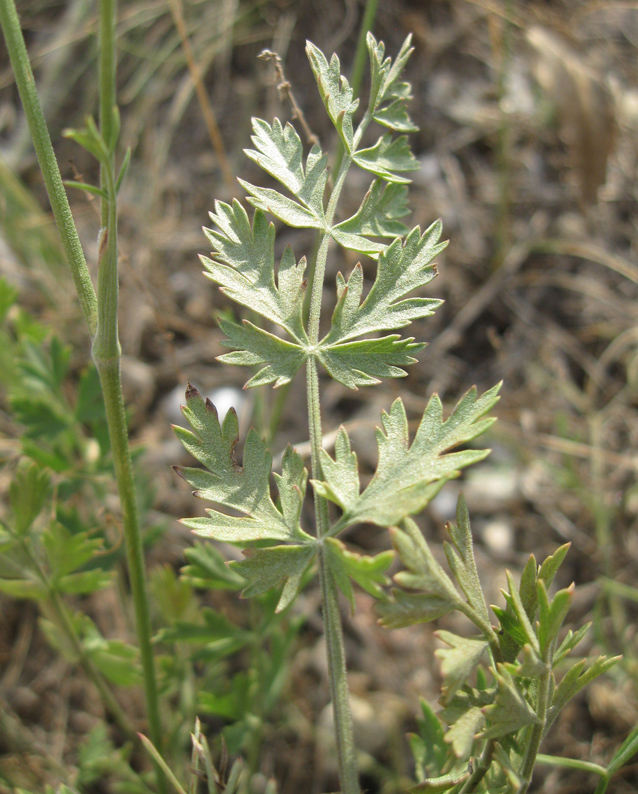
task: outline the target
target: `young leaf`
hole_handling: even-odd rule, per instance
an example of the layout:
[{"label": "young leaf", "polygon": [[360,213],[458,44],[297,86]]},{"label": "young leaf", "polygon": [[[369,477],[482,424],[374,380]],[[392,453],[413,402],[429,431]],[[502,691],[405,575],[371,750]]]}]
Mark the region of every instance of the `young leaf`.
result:
[{"label": "young leaf", "polygon": [[620,660],[620,656],[609,658],[600,655],[588,669],[584,670],[586,660],[581,660],[574,664],[563,677],[554,692],[551,707],[548,712],[548,722],[551,724],[565,704],[585,686],[607,670]]},{"label": "young leaf", "polygon": [[530,621],[534,620],[537,608],[537,577],[538,569],[535,557],[531,553],[522,573],[519,588],[522,603]]},{"label": "young leaf", "polygon": [[538,655],[531,645],[525,644],[522,649],[523,657],[520,663],[507,663],[503,666],[513,677],[528,678],[538,678],[542,673],[546,671],[547,666]]},{"label": "young leaf", "polygon": [[407,789],[410,794],[438,794],[449,791],[460,785],[469,778],[470,773],[467,769],[467,763],[462,768],[458,768],[446,774],[434,778],[430,778],[414,786]]},{"label": "young leaf", "polygon": [[306,52],[323,101],[329,116],[337,131],[347,151],[351,153],[353,146],[353,115],[359,104],[359,100],[353,100],[353,92],[346,78],[341,75],[339,58],[334,53],[329,64],[321,51],[311,42],[306,41]]},{"label": "young leaf", "polygon": [[560,547],[542,563],[538,576],[538,578],[543,580],[547,589],[551,586],[555,576],[572,544],[568,543]]},{"label": "young leaf", "polygon": [[526,642],[529,642],[536,653],[540,656],[541,652],[539,641],[532,625],[528,617],[521,599],[519,590],[516,585],[509,571],[506,572],[509,589],[509,596],[508,600],[515,612],[517,618],[526,638]]},{"label": "young leaf", "polygon": [[452,582],[434,557],[418,526],[410,519],[405,519],[402,530],[394,527],[390,530],[393,544],[401,560],[408,570],[399,572],[394,578],[403,587],[423,590],[427,594],[435,595],[450,605],[450,609],[458,608],[462,601]]},{"label": "young leaf", "polygon": [[512,640],[517,646],[516,651],[513,655],[515,659],[519,648],[523,646],[528,641],[527,636],[516,616],[511,612],[496,606],[492,605],[491,608],[499,621],[503,630]]},{"label": "young leaf", "polygon": [[553,665],[555,666],[573,650],[584,638],[591,626],[591,623],[587,623],[577,630],[576,632],[568,631],[564,639],[558,649],[553,653]]},{"label": "young leaf", "polygon": [[[314,542],[313,538],[303,531],[290,512],[282,513],[271,500],[269,479],[272,459],[265,444],[254,430],[249,431],[244,448],[243,467],[238,466],[233,457],[233,449],[238,439],[238,423],[236,413],[231,408],[221,426],[215,408],[209,400],[204,401],[196,389],[189,384],[186,393],[187,406],[182,409],[194,432],[174,426],[175,433],[188,451],[207,468],[201,469],[176,467],[177,473],[196,489],[193,495],[244,514],[239,517],[226,514],[214,509],[208,509],[209,518],[182,519],[182,523],[194,529],[198,534],[238,544],[246,544],[264,540]],[[297,465],[283,471],[279,487],[300,487]]]},{"label": "young leaf", "polygon": [[350,577],[367,592],[375,598],[384,598],[384,593],[380,586],[386,586],[391,582],[385,573],[394,559],[394,551],[388,551],[372,556],[362,555],[349,551],[342,542],[334,538],[326,538],[325,547],[330,561],[329,566],[337,584],[349,601],[354,613],[354,596],[350,581]]},{"label": "young leaf", "polygon": [[447,631],[439,631],[435,634],[450,647],[437,649],[434,654],[441,660],[441,669],[443,677],[442,696],[440,701],[442,705],[447,705],[454,696],[459,688],[465,683],[476,667],[488,646],[487,641],[468,638],[464,638]]},{"label": "young leaf", "polygon": [[489,625],[489,616],[482,590],[475,563],[471,530],[468,509],[462,492],[458,497],[457,510],[457,527],[448,522],[447,528],[453,543],[444,542],[444,548],[448,563],[469,603]]},{"label": "young leaf", "polygon": [[255,211],[252,227],[245,209],[235,200],[231,206],[222,202],[216,202],[215,207],[216,212],[209,215],[217,228],[204,230],[214,248],[213,259],[200,257],[206,269],[205,275],[219,285],[221,290],[236,302],[252,310],[286,330],[296,342],[306,341],[302,315],[305,286],[304,274],[306,265],[305,257],[297,263],[289,246],[284,250],[275,285],[275,229],[273,223],[268,223],[263,211],[259,209]]},{"label": "young leaf", "polygon": [[443,422],[441,401],[436,394],[429,401],[413,442],[409,443],[408,424],[403,402],[399,398],[393,403],[390,413],[382,415],[383,431],[377,430],[377,442],[379,449],[379,461],[374,477],[362,494],[357,497],[351,489],[346,496],[338,481],[342,467],[351,467],[351,462],[342,464],[338,448],[334,464],[327,467],[324,482],[313,481],[313,486],[320,495],[340,505],[344,513],[334,529],[334,534],[355,523],[369,522],[382,526],[392,526],[401,522],[406,516],[419,512],[429,501],[445,481],[459,475],[460,469],[486,457],[489,450],[465,450],[458,452],[447,451],[471,440],[487,430],[495,420],[484,416],[498,400],[499,384],[478,398],[475,388],[470,389],[459,402],[448,419]]},{"label": "young leaf", "polygon": [[448,754],[448,749],[444,740],[444,728],[442,722],[425,699],[421,698],[420,702],[422,715],[416,718],[419,730],[419,735],[408,735],[417,768],[417,779],[422,780],[427,777],[440,775],[444,767]]},{"label": "young leaf", "polygon": [[388,182],[406,184],[410,182],[409,178],[401,176],[397,172],[405,172],[418,170],[419,164],[411,150],[406,137],[393,138],[391,134],[386,134],[379,138],[377,142],[371,147],[357,151],[354,156],[354,162],[365,170],[375,174]]},{"label": "young leaf", "polygon": [[498,665],[500,672],[493,672],[498,682],[498,688],[496,698],[493,704],[484,709],[484,713],[488,721],[488,726],[481,734],[482,739],[498,738],[514,732],[527,725],[538,724],[539,720],[537,716],[517,687],[513,679],[502,665]]},{"label": "young leaf", "polygon": [[247,598],[262,594],[271,588],[284,582],[284,586],[275,612],[281,612],[294,600],[301,586],[304,573],[317,553],[317,546],[313,545],[293,545],[277,546],[265,549],[244,551],[247,559],[230,563],[232,568],[249,582],[242,591],[242,597]]},{"label": "young leaf", "polygon": [[53,522],[43,534],[43,544],[47,554],[48,563],[55,578],[63,577],[85,564],[95,557],[102,550],[102,541],[98,538],[91,538],[89,533],[72,533],[63,526],[57,522]]}]

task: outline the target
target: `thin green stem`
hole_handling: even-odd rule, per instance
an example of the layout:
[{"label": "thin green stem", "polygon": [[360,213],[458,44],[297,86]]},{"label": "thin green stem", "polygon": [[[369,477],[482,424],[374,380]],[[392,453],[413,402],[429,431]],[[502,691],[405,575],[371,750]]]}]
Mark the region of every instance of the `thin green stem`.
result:
[{"label": "thin green stem", "polygon": [[16,82],[23,105],[29,128],[49,199],[78,296],[81,308],[91,335],[95,333],[97,325],[97,299],[73,219],[46,123],[44,118],[17,13],[14,0],[0,0],[0,20]]},{"label": "thin green stem", "polygon": [[553,648],[550,648],[543,660],[545,664],[545,669],[539,678],[537,700],[536,714],[538,721],[532,728],[521,770],[522,783],[518,790],[517,794],[526,794],[530,785],[540,745],[544,734],[547,718],[552,671],[552,662]]},{"label": "thin green stem", "polygon": [[[40,103],[13,0],[1,0],[0,5],[0,21],[46,188],[74,281],[83,313],[93,340],[93,354],[102,384],[116,477],[122,508],[127,555],[142,663],[150,733],[154,744],[160,748],[162,738],[150,629],[149,613],[144,584],[144,564],[120,378],[120,355],[117,331],[117,224],[113,154],[117,132],[117,116],[115,101],[115,0],[102,0],[100,11],[102,50],[109,50],[100,57],[100,113],[103,126],[102,133],[110,153],[110,162],[103,164],[102,174],[109,198],[103,209],[104,228],[101,237],[98,283],[98,298],[93,287],[72,216]],[[164,777],[158,776],[159,790],[165,791]]]},{"label": "thin green stem", "polygon": [[[153,652],[151,642],[151,629],[148,603],[145,586],[145,568],[134,482],[120,377],[120,358],[95,359],[102,387],[116,478],[121,503],[123,530],[125,541],[127,564],[134,607],[137,635],[139,643],[150,737],[156,748],[162,748],[162,736]],[[158,777],[160,792],[165,790],[163,777]]]},{"label": "thin green stem", "polygon": [[322,597],[324,628],[326,640],[331,696],[333,707],[335,737],[341,789],[342,794],[359,794],[360,791],[352,719],[350,708],[343,634],[338,599],[337,587],[325,558],[325,550],[322,546],[319,555],[319,573]]},{"label": "thin green stem", "polygon": [[[117,201],[114,152],[116,147],[119,123],[116,102],[116,0],[100,0],[100,24],[99,97],[100,132],[106,144],[108,157],[101,165],[101,185],[108,198],[102,202],[102,224],[98,270],[98,326],[93,342],[92,353],[99,375],[103,393],[117,485],[120,498],[127,562],[142,668],[149,733],[152,743],[161,753],[163,742],[155,668],[151,639],[150,615],[147,596],[144,557],[121,383],[121,351],[118,334],[118,256]],[[163,793],[166,789],[165,776],[157,767],[158,789]]]},{"label": "thin green stem", "polygon": [[536,762],[542,765],[579,770],[596,774],[602,777],[608,777],[608,770],[598,764],[578,759],[567,758],[555,756],[547,755],[539,753],[536,758]]},{"label": "thin green stem", "polygon": [[[101,164],[100,182],[102,188],[106,189],[110,174],[114,173],[114,153],[119,131],[116,127],[116,76],[117,62],[116,29],[117,0],[100,0],[99,10],[100,14],[99,35],[99,128],[109,153],[109,162]],[[102,217],[102,226],[107,227],[109,223],[109,202],[103,200],[101,209]]]},{"label": "thin green stem", "polygon": [[[325,554],[325,547],[321,544],[318,557],[330,684],[334,718],[340,781],[342,794],[360,794],[358,774],[347,680],[347,673],[337,586],[331,573]],[[314,479],[322,479],[320,453],[322,446],[322,429],[317,361],[311,350],[307,363],[307,392],[312,475]],[[326,263],[331,238],[328,232],[324,232],[319,243],[312,284],[308,325],[308,336],[311,347],[319,343],[321,309]],[[348,153],[338,169],[326,213],[326,226],[330,227],[334,218],[338,202],[354,154]],[[324,539],[330,532],[330,521],[327,501],[315,493],[315,509],[318,539]],[[366,112],[354,136],[353,151],[355,151],[371,119],[370,113]]]},{"label": "thin green stem", "polygon": [[494,738],[487,741],[477,766],[473,770],[470,776],[459,789],[458,794],[468,794],[474,792],[489,770],[496,744]]}]

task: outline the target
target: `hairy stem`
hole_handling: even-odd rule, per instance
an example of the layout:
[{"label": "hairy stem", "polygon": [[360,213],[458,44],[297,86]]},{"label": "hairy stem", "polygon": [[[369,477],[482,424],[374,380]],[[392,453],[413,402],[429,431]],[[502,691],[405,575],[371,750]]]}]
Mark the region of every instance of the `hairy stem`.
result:
[{"label": "hairy stem", "polygon": [[[337,587],[327,562],[323,546],[318,555],[324,626],[326,640],[331,696],[333,709],[340,783],[343,794],[359,794],[358,773],[349,698],[345,653]],[[319,384],[316,358],[310,355],[307,362],[307,391],[312,473],[314,479],[322,479],[320,455],[322,436]],[[312,288],[308,333],[311,344],[316,345],[319,339],[321,303],[325,270],[330,239],[329,234],[324,234],[319,246]],[[316,491],[314,496],[318,538],[324,538],[330,529],[328,504]],[[337,200],[344,181],[349,161],[338,174],[327,212],[329,224],[334,216]]]},{"label": "hairy stem", "polygon": [[[136,631],[139,643],[150,737],[156,747],[162,748],[162,736],[153,652],[151,642],[151,629],[148,603],[145,586],[145,569],[134,482],[120,378],[120,358],[95,359],[102,387],[116,478],[120,499],[128,571],[135,615]],[[161,776],[159,785],[160,791],[166,790]]]},{"label": "hairy stem", "polygon": [[97,299],[73,219],[46,123],[43,114],[19,21],[14,0],[1,0],[0,5],[0,21],[16,82],[20,95],[42,175],[82,310],[92,336],[97,325]]},{"label": "hairy stem", "polygon": [[[100,241],[100,256],[98,264],[98,327],[93,343],[92,353],[99,375],[104,398],[116,479],[121,505],[128,571],[135,615],[135,622],[142,665],[149,734],[152,742],[161,752],[163,744],[154,659],[151,641],[150,615],[147,595],[144,557],[121,383],[121,351],[118,335],[118,257],[117,202],[114,152],[117,138],[116,79],[116,45],[115,36],[116,0],[100,0],[100,131],[108,149],[108,160],[101,164],[101,186],[108,198],[102,204],[102,229]],[[165,779],[158,767],[157,773],[159,791],[165,791]]]},{"label": "hairy stem", "polygon": [[[102,181],[109,197],[102,210],[103,226],[101,237],[97,297],[93,287],[66,195],[37,92],[17,14],[13,0],[1,0],[0,5],[0,20],[42,174],[82,308],[93,342],[92,351],[102,385],[117,484],[122,508],[127,557],[143,671],[150,734],[156,746],[161,746],[161,728],[151,640],[149,613],[145,589],[143,556],[120,378],[120,354],[117,330],[117,222],[113,153],[116,135],[115,82],[115,0],[101,0],[100,11],[100,112],[102,133],[110,153],[110,162],[102,164]],[[165,791],[164,777],[159,777],[159,790]]]}]

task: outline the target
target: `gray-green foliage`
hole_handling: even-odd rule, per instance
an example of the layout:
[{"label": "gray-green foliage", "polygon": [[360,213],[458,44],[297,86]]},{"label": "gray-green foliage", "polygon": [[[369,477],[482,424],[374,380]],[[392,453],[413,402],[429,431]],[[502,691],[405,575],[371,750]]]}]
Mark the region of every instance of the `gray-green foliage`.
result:
[{"label": "gray-green foliage", "polygon": [[[489,453],[464,446],[486,431],[495,420],[487,415],[498,400],[499,384],[481,395],[473,388],[464,395],[446,419],[437,394],[429,400],[414,438],[410,439],[406,409],[397,398],[375,433],[379,452],[376,473],[362,490],[357,457],[345,428],[338,430],[333,456],[317,446],[320,435],[319,397],[313,392],[318,365],[347,388],[372,385],[385,377],[402,377],[423,346],[400,331],[413,321],[429,317],[441,302],[420,293],[436,274],[435,257],[444,249],[438,220],[425,231],[405,227],[408,173],[418,167],[404,134],[414,129],[406,110],[411,88],[400,76],[411,51],[408,37],[394,62],[385,56],[384,46],[368,33],[371,79],[369,98],[361,109],[335,55],[329,60],[310,42],[306,49],[321,97],[345,152],[341,167],[330,178],[328,156],[315,144],[307,153],[293,125],[253,119],[253,146],[245,154],[279,183],[283,191],[241,182],[254,209],[252,220],[240,202],[216,202],[212,229],[205,232],[214,249],[211,258],[201,257],[207,274],[229,298],[252,312],[251,321],[220,320],[230,352],[220,357],[222,362],[258,368],[245,386],[287,385],[306,364],[313,467],[311,483],[318,508],[316,530],[302,521],[308,474],[300,455],[289,446],[271,491],[271,455],[254,429],[245,440],[241,466],[235,456],[239,422],[231,410],[221,424],[214,406],[189,385],[183,414],[193,429],[176,428],[177,436],[204,468],[177,468],[197,496],[214,504],[206,517],[183,520],[195,533],[241,546],[246,558],[230,566],[241,579],[245,598],[279,587],[277,611],[290,606],[316,560],[321,571],[324,595],[337,586],[354,606],[353,581],[379,600],[382,622],[390,628],[431,621],[457,609],[467,616],[480,634],[471,638],[440,632],[446,647],[437,651],[444,677],[441,719],[425,708],[421,734],[412,738],[419,776],[418,791],[526,791],[541,740],[560,709],[579,688],[614,662],[602,658],[586,669],[578,661],[557,685],[553,668],[583,637],[571,634],[557,649],[557,639],[573,594],[569,587],[550,598],[547,591],[567,549],[562,547],[539,568],[532,557],[518,586],[509,576],[504,608],[493,608],[501,629],[493,628],[474,560],[468,512],[462,498],[444,549],[453,577],[438,563],[412,517],[423,510],[446,482]],[[376,259],[376,274],[364,298],[364,271],[358,263],[347,278],[337,274],[335,304],[325,335],[318,334],[322,280],[329,244]],[[394,577],[399,586],[389,598],[383,589],[394,554],[390,550],[369,558],[351,549],[337,536],[354,524],[371,523],[390,529],[395,550],[406,569]],[[275,227],[267,213],[290,227],[315,230],[320,240],[309,319],[304,310],[309,265],[286,246],[278,264],[275,260]],[[374,177],[355,214],[337,222],[339,195],[351,166],[368,172]],[[356,772],[343,771],[352,760],[340,761],[343,791],[357,792]],[[364,135],[374,122],[386,129],[376,142],[364,144]],[[348,719],[334,707],[338,734],[346,737]],[[327,501],[338,507],[338,516],[330,520]]]}]

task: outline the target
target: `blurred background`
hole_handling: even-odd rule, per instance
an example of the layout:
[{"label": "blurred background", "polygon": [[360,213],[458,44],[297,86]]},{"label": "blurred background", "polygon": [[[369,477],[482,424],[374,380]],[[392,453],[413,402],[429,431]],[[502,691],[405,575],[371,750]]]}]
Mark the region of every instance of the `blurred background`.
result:
[{"label": "blurred background", "polygon": [[[573,546],[561,572],[560,585],[577,584],[573,623],[594,622],[582,653],[624,654],[623,662],[569,705],[543,751],[603,763],[637,723],[638,647],[636,633],[638,562],[638,263],[636,252],[638,125],[638,3],[531,0],[386,0],[379,7],[373,31],[393,56],[410,32],[415,50],[405,73],[413,87],[412,118],[420,129],[410,139],[420,165],[410,188],[411,224],[425,228],[440,217],[449,243],[427,295],[446,299],[436,314],[410,331],[428,346],[405,379],[354,392],[326,380],[323,423],[328,439],[341,422],[347,424],[365,474],[375,467],[374,426],[399,393],[415,421],[435,390],[448,408],[474,383],[481,391],[504,379],[498,422],[482,442],[494,450],[488,460],[445,488],[420,521],[432,545],[440,544],[461,486],[468,501],[484,583],[495,604],[507,569],[519,572],[532,551],[539,560],[567,541]],[[292,106],[272,59],[257,58],[265,48],[278,54],[290,89],[324,151],[337,148],[304,53],[307,37],[327,54],[338,51],[345,74],[350,72],[364,8],[358,0],[130,0],[120,6],[118,31],[122,150],[132,147],[132,165],[120,195],[121,309],[123,372],[133,440],[146,487],[149,524],[157,528],[149,547],[151,568],[179,570],[192,538],[175,520],[199,509],[169,465],[188,462],[171,432],[188,379],[223,409],[234,404],[245,429],[252,423],[266,431],[274,410],[282,416],[269,432],[276,462],[288,442],[307,449],[307,418],[301,381],[283,402],[271,390],[260,398],[241,390],[249,371],[216,363],[223,350],[215,316],[235,310],[202,274],[198,254],[209,254],[202,228],[215,201],[243,197],[235,177],[265,185],[264,176],[242,153],[250,144],[251,118],[293,120]],[[78,751],[100,712],[88,684],[72,677],[73,667],[52,652],[39,631],[35,606],[3,597],[0,608],[0,791],[39,790],[57,779],[50,760],[79,768]],[[19,311],[7,314],[6,333],[14,339],[28,316],[71,347],[67,393],[71,401],[91,350],[48,207],[5,49],[0,47],[0,274],[19,290]],[[370,597],[357,593],[357,611],[346,626],[356,720],[369,761],[365,770],[368,791],[394,791],[391,770],[411,770],[404,732],[414,730],[419,696],[435,703],[438,683],[432,626],[389,632],[378,627]],[[96,107],[96,8],[89,0],[21,0],[18,6],[63,178],[97,183],[97,168],[86,152],[61,135],[66,127],[80,127]],[[288,678],[261,742],[259,767],[265,779],[274,773],[281,792],[334,788],[325,667],[316,594],[310,587],[296,608],[305,615],[288,662]],[[71,191],[69,199],[94,273],[100,216],[91,195]],[[19,446],[20,422],[3,396],[0,416],[1,492],[5,493]],[[592,776],[540,766],[533,790],[556,794],[594,791]],[[84,607],[106,634],[133,636],[114,595],[92,597]],[[278,251],[291,244],[297,257],[313,252],[314,236],[302,230],[280,229]],[[365,174],[353,174],[344,194],[343,217],[355,210],[369,184]],[[336,251],[329,262],[324,305],[334,302],[334,277],[357,264]],[[382,531],[362,526],[351,539],[369,553],[388,547]],[[608,791],[635,792],[638,770],[629,766]],[[2,388],[11,391],[9,347],[0,355]],[[247,608],[233,593],[215,601],[229,611]],[[122,791],[103,781],[85,783],[82,792]],[[213,708],[208,735],[227,723]],[[105,496],[102,519],[118,506],[111,493]],[[197,95],[193,72],[201,74],[204,97]]]}]

